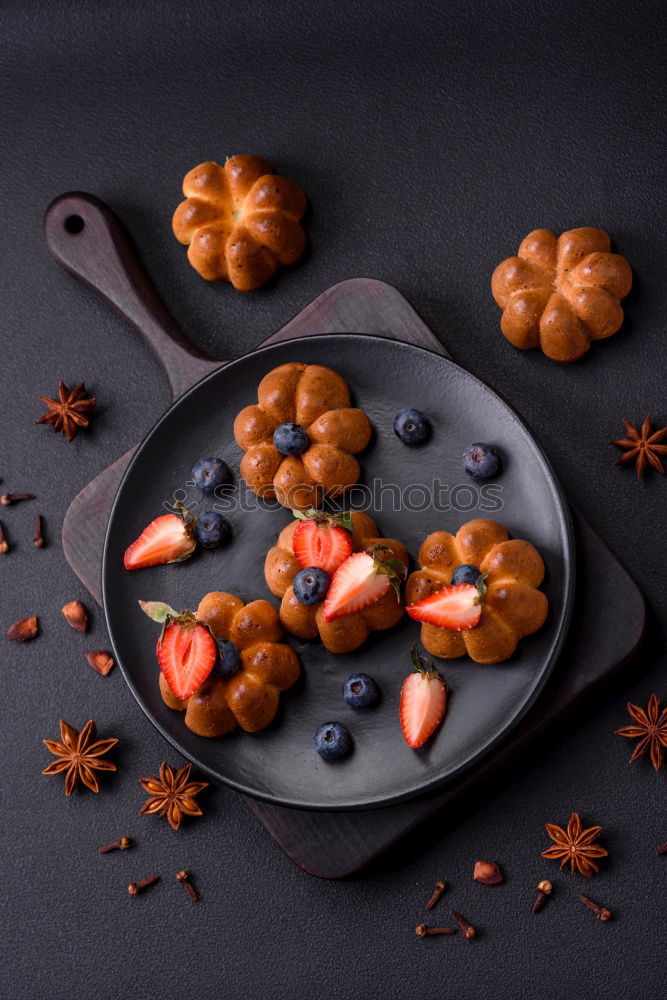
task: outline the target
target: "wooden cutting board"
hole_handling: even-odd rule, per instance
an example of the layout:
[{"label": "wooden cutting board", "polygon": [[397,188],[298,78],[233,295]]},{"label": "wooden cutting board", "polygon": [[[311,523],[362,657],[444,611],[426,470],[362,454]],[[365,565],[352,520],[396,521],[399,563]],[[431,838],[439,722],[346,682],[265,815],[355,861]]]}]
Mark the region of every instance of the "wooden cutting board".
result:
[{"label": "wooden cutting board", "polygon": [[[426,798],[366,812],[326,813],[280,808],[247,798],[247,802],[283,851],[301,868],[322,878],[340,878],[360,869],[445,805],[451,820],[453,802],[488,777],[633,656],[642,638],[646,610],[641,592],[584,518],[574,511],[578,575],[574,616],[568,640],[544,693],[504,744],[473,772]],[[222,363],[206,358],[192,346],[164,307],[145,274],[125,232],[113,213],[93,196],[75,193],[62,196],[49,207],[45,220],[45,236],[51,253],[62,265],[105,298],[140,330],[164,365],[175,398]],[[267,344],[319,333],[369,333],[417,344],[449,356],[439,341],[395,288],[372,278],[342,281],[319,296],[286,325],[262,343]],[[115,493],[135,449],[130,450],[80,492],[69,507],[63,526],[63,548],[69,563],[96,601],[101,604],[101,569],[105,530]]]}]

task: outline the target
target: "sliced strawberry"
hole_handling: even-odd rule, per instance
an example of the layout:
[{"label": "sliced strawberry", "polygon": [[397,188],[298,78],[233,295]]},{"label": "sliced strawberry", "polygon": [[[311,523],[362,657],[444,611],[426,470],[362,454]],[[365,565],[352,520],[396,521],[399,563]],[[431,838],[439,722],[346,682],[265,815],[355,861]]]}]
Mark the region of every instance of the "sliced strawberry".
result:
[{"label": "sliced strawberry", "polygon": [[352,540],[350,532],[340,525],[331,523],[327,520],[303,520],[297,527],[293,536],[293,551],[302,568],[320,567],[332,576],[336,570],[352,553]]},{"label": "sliced strawberry", "polygon": [[404,681],[401,693],[399,709],[400,720],[404,738],[409,746],[416,749],[422,747],[444,719],[446,704],[446,686],[444,680],[434,669],[432,663],[419,655],[415,646],[410,650],[415,669]]},{"label": "sliced strawberry", "polygon": [[445,587],[411,605],[406,608],[408,615],[417,621],[452,630],[467,630],[477,626],[481,616],[481,594],[479,588],[471,584],[459,584]]},{"label": "sliced strawberry", "polygon": [[329,622],[346,615],[358,612],[379,600],[391,587],[391,578],[381,572],[378,561],[364,551],[351,556],[342,563],[334,574],[324,603],[323,614],[325,621]]},{"label": "sliced strawberry", "polygon": [[126,550],[124,556],[124,567],[131,570],[157,565],[182,561],[190,556],[196,547],[196,541],[193,535],[194,519],[185,520],[177,514],[167,514],[154,519],[141,534]]},{"label": "sliced strawberry", "polygon": [[202,624],[188,621],[184,624],[179,621],[171,621],[166,627],[157,645],[157,655],[160,668],[173,694],[180,699],[188,698],[207,678],[215,665],[217,653],[216,643],[208,629]]}]

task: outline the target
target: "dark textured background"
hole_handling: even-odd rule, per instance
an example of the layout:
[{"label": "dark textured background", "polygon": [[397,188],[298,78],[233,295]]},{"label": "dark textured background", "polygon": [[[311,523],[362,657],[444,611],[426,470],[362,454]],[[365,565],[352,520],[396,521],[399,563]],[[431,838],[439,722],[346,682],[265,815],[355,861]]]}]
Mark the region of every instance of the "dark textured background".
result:
[{"label": "dark textured background", "polygon": [[[666,424],[664,164],[664,19],[662,4],[480,3],[54,3],[4,3],[0,12],[3,224],[0,230],[2,488],[37,492],[39,501],[1,513],[14,549],[0,562],[1,625],[37,611],[43,635],[22,648],[0,638],[3,735],[2,804],[3,875],[2,996],[28,998],[288,997],[571,998],[595,995],[653,1000],[664,994],[664,899],[667,860],[653,854],[666,835],[664,781],[645,761],[628,767],[630,745],[612,732],[626,721],[625,700],[645,702],[654,688],[667,699],[662,634],[665,624],[665,481],[653,473],[641,484],[614,464],[621,417],[640,422],[647,410]],[[326,286],[351,275],[373,275],[398,285],[459,361],[491,382],[520,409],[546,447],[569,494],[640,582],[653,609],[647,647],[621,679],[487,787],[366,873],[344,884],[317,882],[284,859],[240,799],[219,787],[206,796],[206,815],[175,835],[164,822],[136,816],[143,797],[136,778],[154,772],[169,749],[141,714],[117,669],[104,680],[87,668],[81,651],[108,642],[99,612],[87,639],[66,628],[58,609],[68,599],[85,596],[58,549],[60,520],[73,493],[150,428],[169,400],[158,364],[131,330],[48,258],[39,229],[50,198],[70,188],[92,191],[108,201],[127,223],[168,305],[200,346],[220,357],[238,356],[280,326]],[[606,227],[635,270],[624,331],[576,366],[557,367],[540,356],[517,353],[502,339],[488,285],[492,269],[536,225],[560,230],[581,224]],[[197,162],[238,152],[258,152],[302,185],[312,202],[310,258],[268,290],[249,297],[200,281],[170,232],[181,176]],[[55,735],[60,716],[77,725],[94,716],[102,734],[119,736],[118,770],[99,795],[64,796],[61,779],[39,777],[50,757],[40,738]],[[543,822],[565,822],[573,809],[603,827],[610,858],[588,889],[618,914],[609,926],[598,923],[574,898],[583,882],[538,857],[547,842]],[[71,444],[32,423],[59,380],[84,380],[99,400],[94,429]],[[450,898],[484,930],[479,940],[418,941],[412,932],[433,881],[442,875],[453,885]],[[500,889],[475,887],[469,873],[476,857],[498,858],[509,877]],[[538,918],[528,913],[537,879],[553,875],[558,894]],[[203,901],[192,908],[172,877],[181,865],[193,870]],[[156,870],[164,881],[140,900],[127,897],[126,882]],[[95,849],[123,832],[137,839],[135,851],[100,858]],[[46,516],[52,545],[39,552],[30,543],[36,510]]]}]

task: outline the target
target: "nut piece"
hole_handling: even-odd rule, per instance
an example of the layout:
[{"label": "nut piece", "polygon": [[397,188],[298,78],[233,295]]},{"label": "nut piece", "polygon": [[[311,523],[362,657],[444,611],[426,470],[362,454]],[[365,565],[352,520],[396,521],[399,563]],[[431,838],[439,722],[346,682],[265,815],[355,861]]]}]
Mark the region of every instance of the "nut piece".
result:
[{"label": "nut piece", "polygon": [[481,861],[477,861],[474,866],[473,879],[480,884],[489,885],[495,885],[504,882],[504,877],[497,862]]},{"label": "nut piece", "polygon": [[80,601],[76,600],[68,603],[62,607],[61,611],[65,618],[72,628],[82,633],[87,632],[88,622],[88,617],[87,612],[83,604]]},{"label": "nut piece", "polygon": [[91,668],[103,676],[106,676],[111,670],[115,664],[114,660],[108,652],[103,650],[96,650],[85,653],[86,659]]},{"label": "nut piece", "polygon": [[36,637],[38,633],[38,617],[33,615],[17,621],[10,626],[6,633],[7,638],[14,641],[21,642],[26,642]]}]

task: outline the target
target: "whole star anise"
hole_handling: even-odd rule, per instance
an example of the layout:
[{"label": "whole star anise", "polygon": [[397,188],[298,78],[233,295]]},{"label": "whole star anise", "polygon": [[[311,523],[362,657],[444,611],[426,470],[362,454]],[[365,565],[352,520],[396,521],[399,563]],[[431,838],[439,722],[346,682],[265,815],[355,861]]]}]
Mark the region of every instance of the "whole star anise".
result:
[{"label": "whole star anise", "polygon": [[63,433],[67,438],[71,442],[81,427],[85,428],[90,424],[88,415],[96,405],[96,397],[86,398],[85,383],[81,383],[74,389],[70,391],[63,381],[59,381],[59,399],[42,396],[38,398],[47,406],[48,412],[37,419],[36,424],[50,424],[56,432]]},{"label": "whole star anise", "polygon": [[561,859],[561,869],[569,860],[572,873],[577,870],[586,877],[590,877],[592,873],[600,871],[592,859],[608,856],[608,852],[600,846],[593,843],[600,835],[602,829],[599,825],[584,830],[578,814],[573,812],[566,830],[553,824],[546,824],[546,829],[551,839],[555,842],[553,846],[542,852],[541,856],[550,859]]},{"label": "whole star anise", "polygon": [[202,816],[202,811],[195,801],[196,795],[209,785],[204,782],[189,782],[192,766],[189,764],[178,770],[173,769],[165,762],[161,763],[159,779],[152,777],[140,779],[141,787],[151,795],[143,805],[139,815],[155,814],[166,817],[171,827],[176,831],[179,827],[183,815],[194,816]]},{"label": "whole star anise", "polygon": [[640,431],[626,421],[622,421],[628,434],[628,438],[612,441],[617,446],[625,450],[624,454],[620,456],[617,464],[624,465],[635,461],[637,479],[641,479],[649,463],[657,471],[664,476],[665,472],[660,455],[667,454],[667,444],[659,444],[667,435],[667,427],[653,431],[651,421],[651,415],[647,414]]},{"label": "whole star anise", "polygon": [[639,742],[634,749],[629,762],[634,762],[650,748],[650,760],[656,772],[661,769],[663,762],[663,747],[667,747],[667,707],[660,711],[660,701],[654,692],[650,697],[646,711],[640,707],[628,702],[627,707],[628,712],[637,724],[624,727],[615,731],[617,735],[621,735],[629,739],[638,738]]},{"label": "whole star anise", "polygon": [[108,738],[94,742],[95,724],[93,720],[89,720],[80,732],[69,724],[60,720],[61,741],[44,739],[44,744],[58,758],[44,769],[43,774],[54,774],[66,772],[65,783],[65,794],[69,797],[79,781],[96,794],[99,790],[99,786],[95,771],[116,771],[116,765],[100,758],[119,742],[116,738]]}]

